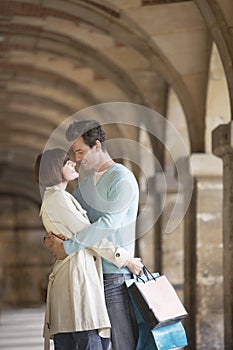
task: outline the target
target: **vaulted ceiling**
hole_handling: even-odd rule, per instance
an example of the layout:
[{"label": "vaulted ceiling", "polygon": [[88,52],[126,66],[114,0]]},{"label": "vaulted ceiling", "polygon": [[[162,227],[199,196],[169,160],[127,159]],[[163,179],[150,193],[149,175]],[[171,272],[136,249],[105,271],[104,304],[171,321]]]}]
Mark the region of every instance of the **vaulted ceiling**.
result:
[{"label": "vaulted ceiling", "polygon": [[233,72],[232,68],[233,50],[233,4],[232,0],[111,0],[107,1],[89,0],[35,0],[13,1],[1,0],[0,5],[0,126],[0,192],[23,193],[31,197],[38,197],[33,180],[33,166],[36,155],[41,152],[53,130],[64,120],[80,109],[100,103],[112,101],[123,101],[136,103],[158,109],[159,81],[175,90],[186,116],[192,152],[204,151],[205,111],[209,64],[212,41],[214,40],[219,50],[227,77],[231,101],[233,101]]}]

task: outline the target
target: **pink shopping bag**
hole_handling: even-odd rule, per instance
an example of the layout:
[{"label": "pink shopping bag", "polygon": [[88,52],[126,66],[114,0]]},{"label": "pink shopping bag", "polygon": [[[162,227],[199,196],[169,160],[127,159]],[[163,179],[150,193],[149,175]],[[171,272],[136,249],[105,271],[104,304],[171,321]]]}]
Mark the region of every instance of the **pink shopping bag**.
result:
[{"label": "pink shopping bag", "polygon": [[[174,288],[165,275],[160,276],[155,278],[152,274],[149,274],[153,277],[146,279],[140,279],[129,286],[129,291],[142,315],[148,325],[149,328],[152,329],[156,327],[160,327],[166,325],[176,322],[186,317],[188,314],[185,308],[179,298]],[[146,273],[148,277],[148,269]],[[146,271],[144,268],[144,272]]]}]

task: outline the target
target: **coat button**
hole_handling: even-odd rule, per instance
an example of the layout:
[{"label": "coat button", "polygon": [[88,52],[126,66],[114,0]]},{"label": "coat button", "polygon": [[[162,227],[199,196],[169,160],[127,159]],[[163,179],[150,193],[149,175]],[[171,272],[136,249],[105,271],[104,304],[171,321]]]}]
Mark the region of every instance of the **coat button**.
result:
[{"label": "coat button", "polygon": [[120,253],[116,253],[115,255],[118,259],[120,257]]}]

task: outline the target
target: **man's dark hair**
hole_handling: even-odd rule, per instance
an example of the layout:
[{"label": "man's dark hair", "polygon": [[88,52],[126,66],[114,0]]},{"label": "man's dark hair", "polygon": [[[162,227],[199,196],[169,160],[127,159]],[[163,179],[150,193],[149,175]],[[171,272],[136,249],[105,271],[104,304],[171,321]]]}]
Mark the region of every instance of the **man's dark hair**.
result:
[{"label": "man's dark hair", "polygon": [[100,141],[102,145],[102,149],[105,150],[105,132],[102,128],[101,124],[98,122],[94,120],[83,120],[81,121],[75,121],[69,125],[69,126],[66,132],[66,137],[68,141],[75,141],[77,138],[82,137],[86,145],[87,145],[91,148],[95,145],[97,140],[99,140]]}]

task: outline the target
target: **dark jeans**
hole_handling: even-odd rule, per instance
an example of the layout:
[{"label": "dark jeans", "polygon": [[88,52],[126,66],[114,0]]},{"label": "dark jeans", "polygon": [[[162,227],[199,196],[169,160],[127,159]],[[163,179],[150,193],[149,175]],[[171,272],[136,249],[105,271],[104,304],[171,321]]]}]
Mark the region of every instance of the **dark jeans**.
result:
[{"label": "dark jeans", "polygon": [[110,339],[106,338],[101,338],[98,334],[97,330],[92,330],[88,331],[84,331],[69,333],[59,333],[54,335],[54,340],[55,350],[108,350],[110,342]]},{"label": "dark jeans", "polygon": [[130,300],[129,294],[127,288],[125,284],[125,280],[131,278],[131,274],[104,274],[104,278],[105,298],[112,329],[112,344],[113,350],[135,350],[137,342],[138,336],[138,328],[137,323],[133,309]]}]

